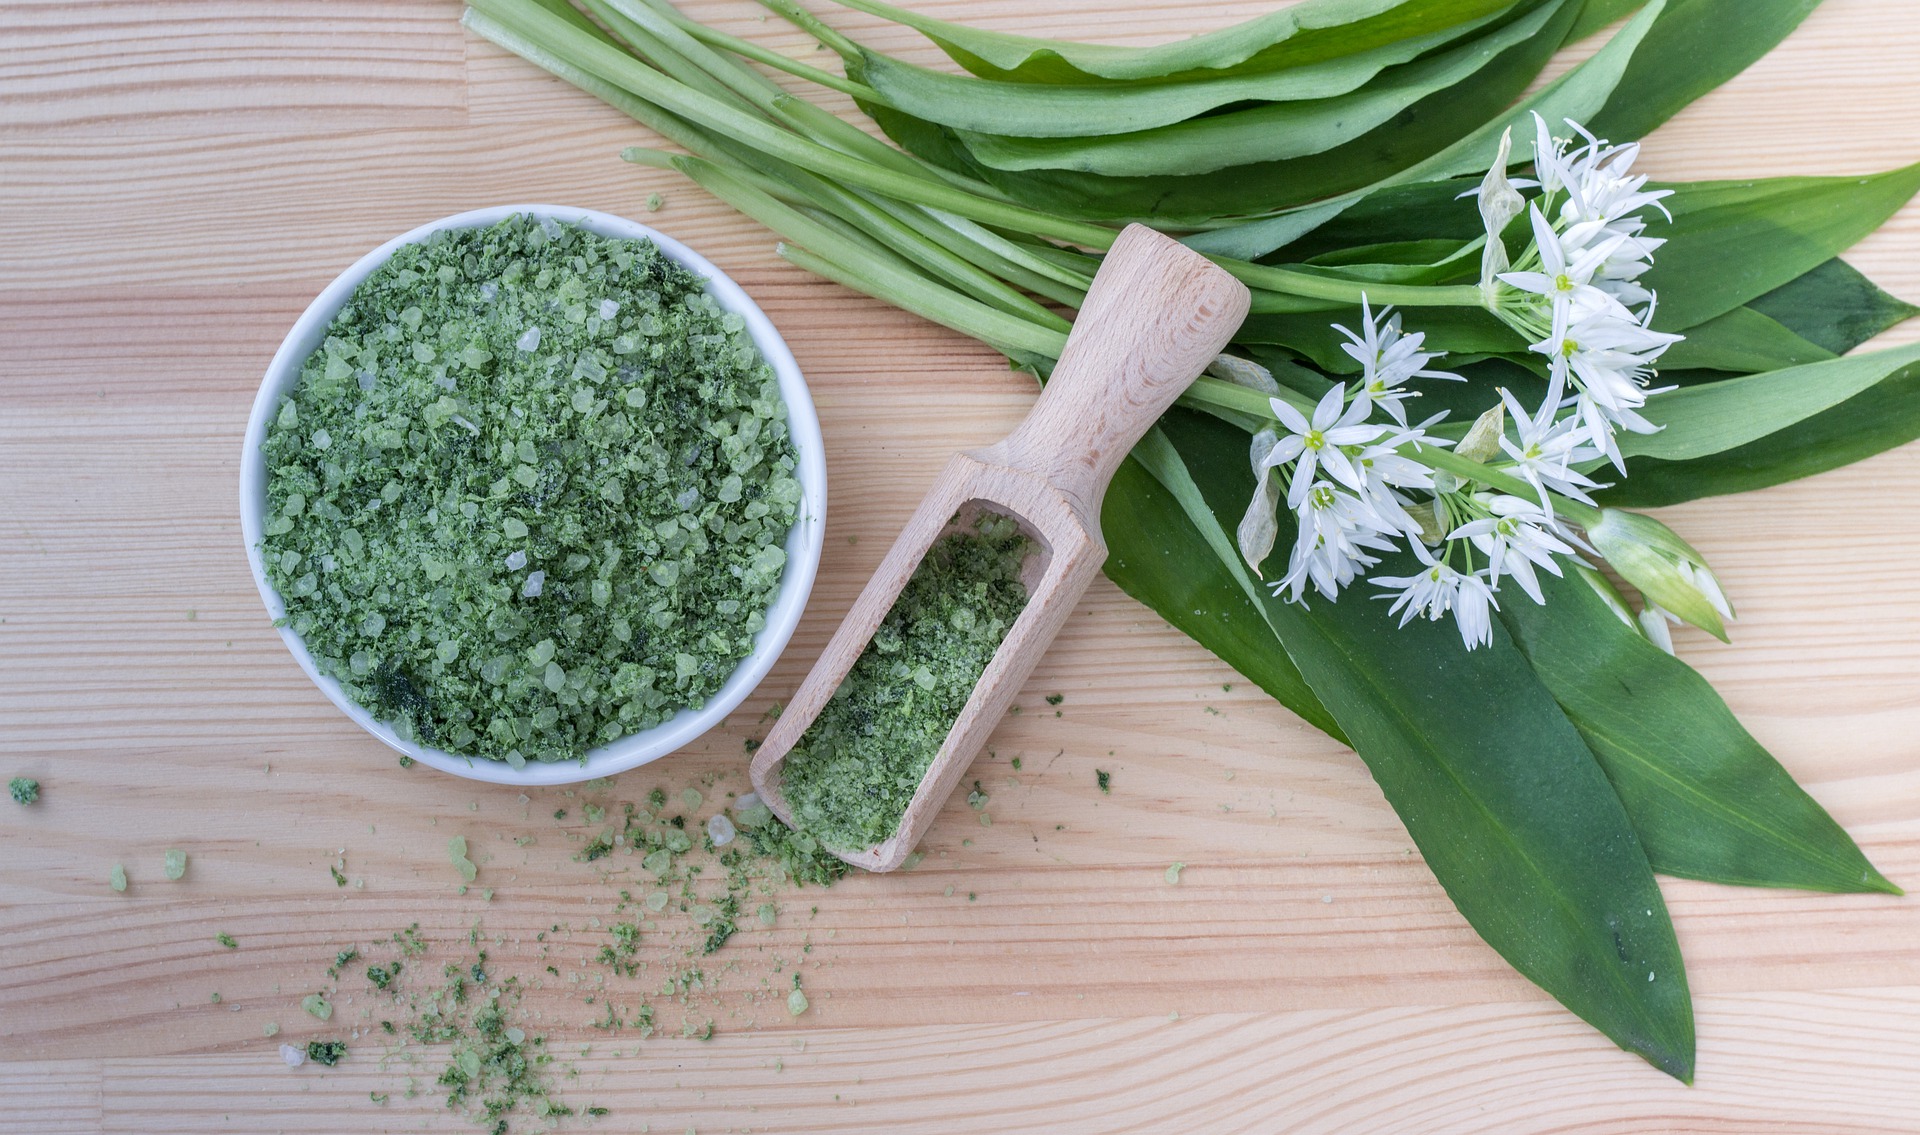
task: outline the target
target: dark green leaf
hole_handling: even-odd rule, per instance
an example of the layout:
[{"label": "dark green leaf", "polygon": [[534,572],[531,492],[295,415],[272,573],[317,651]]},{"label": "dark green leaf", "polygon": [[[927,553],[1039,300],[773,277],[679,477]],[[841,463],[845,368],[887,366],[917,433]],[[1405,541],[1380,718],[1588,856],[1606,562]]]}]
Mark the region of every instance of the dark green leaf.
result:
[{"label": "dark green leaf", "polygon": [[1674,215],[1671,222],[1655,216],[1646,235],[1667,239],[1642,282],[1661,296],[1654,326],[1681,331],[1740,306],[1815,269],[1881,225],[1920,189],[1920,163],[1884,173],[1860,177],[1785,178],[1756,181],[1694,183],[1677,186],[1665,203]]},{"label": "dark green leaf", "polygon": [[1820,0],[1674,0],[1642,46],[1604,110],[1584,123],[1600,136],[1620,140],[1641,138],[1690,103],[1734,77],[1791,33]]},{"label": "dark green leaf", "polygon": [[1805,339],[1773,319],[1748,307],[1739,307],[1686,330],[1686,338],[1672,346],[1661,358],[1661,366],[1743,373],[1752,373],[1834,358],[1832,351]]},{"label": "dark green leaf", "polygon": [[1645,0],[1587,0],[1577,23],[1570,34],[1570,40],[1577,40],[1598,31],[1612,23],[1625,17],[1640,6]]},{"label": "dark green leaf", "polygon": [[[1446,147],[1330,199],[1306,207],[1220,227],[1183,238],[1189,246],[1206,253],[1253,260],[1297,240],[1371,194],[1390,187],[1481,173],[1491,164],[1503,136],[1511,129],[1514,140],[1513,160],[1522,162],[1531,156],[1534,113],[1556,122],[1568,117],[1581,122],[1596,113],[1616,89],[1637,49],[1663,13],[1667,0],[1649,0],[1644,9],[1611,38],[1599,51],[1531,96],[1488,117]],[[1558,46],[1566,32],[1563,26],[1541,36]],[[1284,208],[1289,202],[1279,197],[1265,208],[1269,215]]]},{"label": "dark green leaf", "polygon": [[[1584,743],[1503,631],[1492,648],[1466,652],[1452,626],[1419,620],[1396,628],[1384,604],[1355,593],[1336,603],[1315,602],[1311,609],[1264,597],[1260,609],[1306,679],[1355,745],[1444,887],[1474,928],[1519,970],[1617,1042],[1680,1079],[1690,1080],[1693,1068],[1692,1014],[1684,970],[1658,887],[1618,798]],[[1235,522],[1253,487],[1241,432],[1177,409],[1161,423],[1184,463],[1161,470],[1162,480],[1186,478],[1183,505],[1197,525],[1210,521],[1221,534]]]},{"label": "dark green leaf", "polygon": [[1104,573],[1120,588],[1230,665],[1305,721],[1339,740],[1346,740],[1334,720],[1310,690],[1246,593],[1170,495],[1135,461],[1127,461],[1117,473],[1104,501],[1101,524],[1110,551]]},{"label": "dark green leaf", "polygon": [[1847,834],[1744,729],[1708,683],[1683,662],[1667,654],[1621,622],[1584,580],[1541,577],[1548,603],[1542,608],[1517,595],[1502,607],[1502,619],[1538,675],[1586,741],[1619,794],[1656,872],[1717,882],[1838,892],[1899,891],[1876,871]]},{"label": "dark green leaf", "polygon": [[1844,261],[1836,258],[1749,302],[1747,306],[1770,317],[1806,339],[1835,354],[1844,354],[1917,313],[1919,309],[1885,292]]},{"label": "dark green leaf", "polygon": [[1172,43],[1145,48],[1131,48],[1041,39],[978,29],[929,17],[876,0],[838,0],[844,5],[918,29],[969,72],[991,79],[1035,83],[1085,84],[1106,81],[1168,80],[1251,73],[1305,65],[1352,54],[1433,32],[1504,9],[1513,0],[1308,0],[1242,23]]}]

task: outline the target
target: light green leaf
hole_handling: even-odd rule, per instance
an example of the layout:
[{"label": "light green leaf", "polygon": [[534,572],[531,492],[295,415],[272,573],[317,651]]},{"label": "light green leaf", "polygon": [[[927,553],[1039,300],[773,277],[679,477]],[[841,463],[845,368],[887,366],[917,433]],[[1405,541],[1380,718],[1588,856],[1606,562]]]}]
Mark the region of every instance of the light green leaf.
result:
[{"label": "light green leaf", "polygon": [[[1540,33],[1567,0],[1548,0],[1528,15],[1453,49],[1386,71],[1354,93],[1302,101],[1280,101],[1193,118],[1170,117],[1136,127],[1110,119],[1090,137],[1064,137],[1067,131],[1056,126],[1045,136],[1009,137],[1030,132],[996,116],[978,115],[979,126],[954,122],[955,113],[914,113],[959,128],[960,140],[981,163],[1000,170],[1061,169],[1119,177],[1203,174],[1231,166],[1290,159],[1326,152],[1384,125],[1412,103],[1471,81],[1507,50]],[[1097,118],[1085,125],[1099,127]]]},{"label": "light green leaf", "polygon": [[1518,596],[1503,605],[1500,616],[1535,670],[1590,747],[1617,790],[1656,872],[1724,883],[1844,892],[1900,892],[1874,869],[1850,837],[1741,726],[1709,684],[1683,662],[1662,651],[1616,617],[1584,581],[1541,576],[1548,603],[1541,607]]},{"label": "light green leaf", "polygon": [[933,18],[877,0],[839,0],[843,5],[913,27],[932,40],[964,68],[985,78],[1033,83],[1083,84],[1104,81],[1161,80],[1269,71],[1349,55],[1438,30],[1506,8],[1512,0],[1308,0],[1233,26],[1146,49],[1057,41],[983,30]]},{"label": "light green leaf", "polygon": [[1373,81],[1384,69],[1408,62],[1477,31],[1495,18],[1498,12],[1423,36],[1386,44],[1364,52],[1282,70],[1172,82],[1084,85],[1065,85],[998,82],[926,69],[868,49],[847,62],[849,74],[867,85],[892,109],[957,129],[1023,138],[1068,138],[1122,135],[1177,123],[1231,104],[1309,101],[1317,105],[1373,87]]},{"label": "light green leaf", "polygon": [[1671,461],[1702,457],[1746,444],[1793,425],[1841,403],[1920,362],[1920,343],[1902,348],[1830,360],[1682,388],[1649,398],[1643,414],[1663,429],[1653,434],[1622,434],[1619,447],[1626,456],[1649,456]]}]

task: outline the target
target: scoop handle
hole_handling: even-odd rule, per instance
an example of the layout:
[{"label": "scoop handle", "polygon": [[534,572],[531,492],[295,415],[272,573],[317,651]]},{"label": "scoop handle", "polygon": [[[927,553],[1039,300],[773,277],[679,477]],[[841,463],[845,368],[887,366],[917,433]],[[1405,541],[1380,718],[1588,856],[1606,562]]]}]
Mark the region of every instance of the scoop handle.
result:
[{"label": "scoop handle", "polygon": [[1232,337],[1247,314],[1251,296],[1244,285],[1201,255],[1144,225],[1127,226],[1104,258],[1050,378],[1025,420],[1000,445],[994,457],[1008,465],[1037,473],[1076,498],[1093,515],[1109,481],[1128,452]]}]

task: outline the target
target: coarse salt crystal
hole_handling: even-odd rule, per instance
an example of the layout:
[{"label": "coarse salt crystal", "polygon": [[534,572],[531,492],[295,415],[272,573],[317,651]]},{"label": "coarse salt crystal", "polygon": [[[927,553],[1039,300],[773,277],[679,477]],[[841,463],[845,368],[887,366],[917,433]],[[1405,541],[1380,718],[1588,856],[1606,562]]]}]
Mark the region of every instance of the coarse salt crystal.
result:
[{"label": "coarse salt crystal", "polygon": [[537,598],[543,592],[545,574],[544,570],[536,570],[529,574],[523,587],[522,594],[524,598]]},{"label": "coarse salt crystal", "polygon": [[528,553],[523,549],[514,552],[505,557],[504,564],[508,570],[516,571],[525,566],[528,561]]},{"label": "coarse salt crystal", "polygon": [[516,341],[515,345],[518,350],[524,352],[531,352],[537,349],[542,339],[541,329],[536,325],[527,329]]},{"label": "coarse salt crystal", "polygon": [[736,828],[724,813],[716,813],[707,820],[706,828],[708,835],[715,847],[725,846],[733,841],[736,836]]},{"label": "coarse salt crystal", "polygon": [[599,315],[604,320],[611,320],[617,315],[620,305],[617,301],[610,299],[603,299],[599,306]]},{"label": "coarse salt crystal", "polygon": [[280,1053],[287,1067],[298,1067],[304,1064],[307,1059],[305,1049],[289,1044],[280,1045]]}]

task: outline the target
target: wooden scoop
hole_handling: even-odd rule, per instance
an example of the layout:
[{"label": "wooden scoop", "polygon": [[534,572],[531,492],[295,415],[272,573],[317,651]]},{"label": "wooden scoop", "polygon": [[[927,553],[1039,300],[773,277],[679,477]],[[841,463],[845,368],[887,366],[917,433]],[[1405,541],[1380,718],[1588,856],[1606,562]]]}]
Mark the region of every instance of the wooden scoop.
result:
[{"label": "wooden scoop", "polygon": [[902,866],[1103,564],[1107,553],[1099,528],[1100,504],[1113,474],[1135,443],[1226,344],[1246,315],[1251,297],[1243,285],[1194,251],[1142,225],[1124,230],[1099,268],[1056,367],[1026,419],[1003,442],[955,455],[910,519],[759,749],[750,767],[754,789],[781,821],[795,823],[780,784],[785,758],[838,688],[933,542],[983,510],[1014,518],[1039,550],[1022,565],[1029,600],[997,649],[925,775],[893,836],[870,849],[835,853],[850,864],[884,873]]}]

